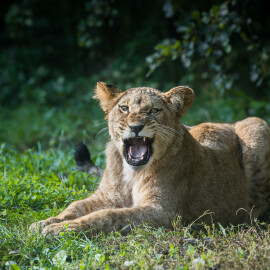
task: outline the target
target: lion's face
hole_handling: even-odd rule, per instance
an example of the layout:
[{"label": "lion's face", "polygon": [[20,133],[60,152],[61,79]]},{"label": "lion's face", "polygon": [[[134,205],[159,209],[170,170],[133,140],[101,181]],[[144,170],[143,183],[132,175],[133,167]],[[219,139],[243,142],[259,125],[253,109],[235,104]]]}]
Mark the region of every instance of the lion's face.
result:
[{"label": "lion's face", "polygon": [[[187,99],[184,94],[187,90],[192,91],[192,101],[193,99],[193,91],[188,88],[179,87],[178,90],[175,88],[165,94],[155,89],[143,87],[139,88],[135,88],[122,92],[118,89],[112,86],[102,83],[98,83],[96,91],[96,98],[100,99],[101,106],[105,111],[109,126],[109,132],[112,139],[126,163],[136,169],[141,168],[145,165],[161,157],[165,153],[167,148],[176,137],[181,135],[176,129],[176,124],[180,115],[182,115],[186,110]],[[175,92],[179,93],[175,96]]]},{"label": "lion's face", "polygon": [[174,118],[171,111],[166,107],[166,102],[160,94],[156,90],[149,88],[137,88],[126,91],[128,92],[121,98],[108,115],[108,119],[110,134],[112,138],[116,143],[127,163],[132,166],[141,166],[146,164],[157,155],[157,151],[155,151],[158,145],[168,145],[174,136],[173,127]]}]

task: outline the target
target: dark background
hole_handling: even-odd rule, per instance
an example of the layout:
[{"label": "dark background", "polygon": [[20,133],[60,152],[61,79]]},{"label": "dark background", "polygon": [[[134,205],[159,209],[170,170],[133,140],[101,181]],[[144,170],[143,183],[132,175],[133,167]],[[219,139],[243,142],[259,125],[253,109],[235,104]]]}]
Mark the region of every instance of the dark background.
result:
[{"label": "dark background", "polygon": [[258,116],[270,121],[270,31],[269,6],[266,1],[192,1],[161,0],[155,1],[96,0],[62,1],[20,0],[22,1],[5,1],[1,4],[0,15],[0,104],[1,108],[0,121],[0,140],[21,150],[31,147],[72,147],[79,139],[93,145],[97,152],[101,150],[105,140],[103,135],[96,136],[99,130],[106,126],[103,120],[103,114],[96,101],[90,100],[97,80],[111,83],[124,90],[131,87],[150,86],[165,91],[177,85],[187,85],[194,89],[196,96],[195,104],[183,120],[186,124],[196,124],[203,121],[212,121],[233,122],[249,116]]}]

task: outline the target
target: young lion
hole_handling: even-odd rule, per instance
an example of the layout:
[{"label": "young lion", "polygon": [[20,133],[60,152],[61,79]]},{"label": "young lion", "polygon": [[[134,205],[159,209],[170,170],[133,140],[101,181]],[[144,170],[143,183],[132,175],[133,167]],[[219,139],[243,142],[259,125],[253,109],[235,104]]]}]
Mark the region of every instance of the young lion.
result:
[{"label": "young lion", "polygon": [[[108,121],[110,137],[106,150],[106,167],[98,189],[88,198],[74,202],[64,211],[57,216],[39,222],[44,234],[57,235],[68,224],[67,229],[75,231],[107,232],[128,228],[127,224],[139,225],[146,222],[156,226],[172,227],[172,222],[177,216],[181,216],[184,222],[190,223],[209,210],[213,215],[204,215],[200,220],[204,222],[219,222],[224,226],[246,222],[251,211],[253,217],[258,217],[266,211],[269,205],[270,197],[270,128],[266,122],[258,118],[252,117],[233,124],[221,124],[207,123],[192,127],[185,127],[179,120],[186,112],[193,103],[194,95],[193,91],[185,86],[178,86],[165,93],[152,88],[144,87],[130,89],[124,92],[109,84],[98,82],[94,98],[98,99]],[[32,224],[30,228],[35,228],[37,224]]]}]

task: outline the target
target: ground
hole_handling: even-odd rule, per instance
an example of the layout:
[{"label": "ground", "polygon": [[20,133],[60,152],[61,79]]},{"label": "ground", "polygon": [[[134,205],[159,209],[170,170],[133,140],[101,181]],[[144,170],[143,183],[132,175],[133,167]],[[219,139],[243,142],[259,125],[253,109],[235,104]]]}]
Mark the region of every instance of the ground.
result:
[{"label": "ground", "polygon": [[60,212],[71,202],[84,197],[94,191],[99,179],[77,171],[71,168],[75,167],[72,152],[64,152],[60,149],[51,149],[46,151],[29,149],[20,154],[8,144],[2,144],[0,148],[0,198],[1,202],[0,211],[0,268],[13,269],[91,269],[155,269],[265,269],[269,267],[270,251],[270,229],[268,224],[253,220],[252,225],[226,228],[221,227],[206,227],[202,232],[188,226],[181,226],[179,220],[175,222],[174,231],[166,231],[162,228],[150,228],[146,226],[134,230],[128,235],[123,235],[119,232],[106,235],[101,234],[90,239],[82,235],[76,235],[66,232],[53,239],[46,239],[43,235],[28,232],[29,225],[36,220],[44,219]]}]

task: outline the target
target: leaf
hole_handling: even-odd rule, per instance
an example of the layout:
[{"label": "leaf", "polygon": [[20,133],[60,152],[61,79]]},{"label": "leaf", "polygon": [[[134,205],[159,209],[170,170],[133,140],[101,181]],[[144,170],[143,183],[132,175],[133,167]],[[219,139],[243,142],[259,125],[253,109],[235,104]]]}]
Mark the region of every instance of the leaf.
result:
[{"label": "leaf", "polygon": [[20,250],[15,250],[11,251],[8,253],[9,255],[13,254],[17,254],[20,253]]},{"label": "leaf", "polygon": [[226,236],[226,232],[223,226],[218,222],[218,224],[224,236]]},{"label": "leaf", "polygon": [[134,264],[136,262],[134,261],[126,261],[123,263],[125,264],[123,265],[128,267]]},{"label": "leaf", "polygon": [[15,270],[20,270],[21,269],[17,264],[16,262],[12,261],[7,261],[5,264],[5,266],[10,267],[10,269]]},{"label": "leaf", "polygon": [[225,52],[228,53],[230,53],[232,49],[231,45],[228,44],[225,48]]},{"label": "leaf", "polygon": [[163,8],[163,10],[165,14],[166,19],[167,18],[170,18],[174,15],[174,11],[173,6],[170,0],[168,0],[164,3]]},{"label": "leaf", "polygon": [[52,260],[54,262],[52,263],[56,265],[60,265],[64,264],[67,258],[67,254],[65,250],[62,250],[60,251],[54,256]]},{"label": "leaf", "polygon": [[259,78],[259,74],[256,72],[252,72],[250,78],[251,81],[254,82]]},{"label": "leaf", "polygon": [[202,258],[198,257],[199,258],[195,258],[192,262],[192,264],[196,266],[199,265],[205,265],[205,262]]},{"label": "leaf", "polygon": [[219,6],[218,5],[214,5],[211,10],[214,17],[217,17],[218,16]]},{"label": "leaf", "polygon": [[192,19],[198,20],[200,17],[200,12],[197,10],[196,10],[192,12]]},{"label": "leaf", "polygon": [[187,32],[188,28],[187,26],[179,25],[176,29],[177,32],[182,33]]},{"label": "leaf", "polygon": [[245,32],[241,32],[240,35],[244,41],[249,42],[250,42],[250,40]]},{"label": "leaf", "polygon": [[228,15],[229,10],[228,9],[227,3],[226,2],[224,3],[220,6],[219,13],[220,16],[224,16]]}]

